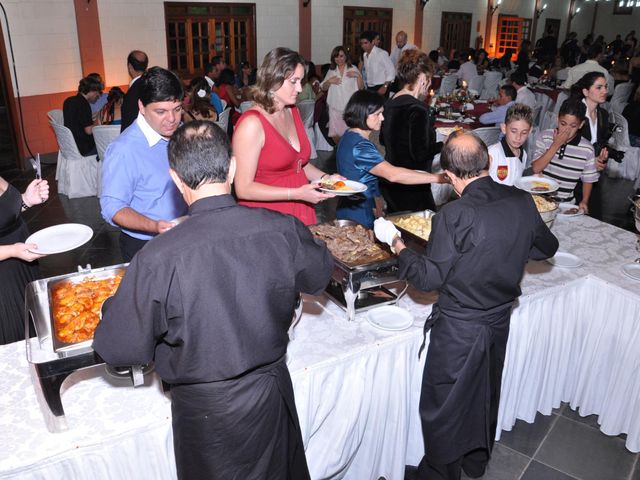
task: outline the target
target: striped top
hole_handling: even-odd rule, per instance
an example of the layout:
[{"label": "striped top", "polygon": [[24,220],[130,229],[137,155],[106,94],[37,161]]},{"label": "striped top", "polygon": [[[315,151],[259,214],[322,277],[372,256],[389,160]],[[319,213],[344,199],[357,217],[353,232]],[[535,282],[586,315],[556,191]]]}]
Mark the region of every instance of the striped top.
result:
[{"label": "striped top", "polygon": [[[562,199],[571,200],[574,196],[574,189],[579,179],[584,183],[594,183],[598,181],[599,177],[596,166],[593,146],[578,133],[571,141],[560,147],[543,172],[547,176],[556,180],[560,186],[556,196]],[[540,132],[537,138],[534,159],[539,158],[548,150],[553,142],[553,128]]]}]

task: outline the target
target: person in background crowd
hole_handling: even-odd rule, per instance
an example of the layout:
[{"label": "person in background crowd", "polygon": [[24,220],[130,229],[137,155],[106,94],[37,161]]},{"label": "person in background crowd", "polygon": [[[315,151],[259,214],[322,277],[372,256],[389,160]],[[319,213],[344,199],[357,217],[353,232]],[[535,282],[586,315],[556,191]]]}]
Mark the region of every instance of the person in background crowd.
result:
[{"label": "person in background crowd", "polygon": [[620,34],[616,34],[615,40],[610,43],[609,43],[608,47],[613,55],[618,55],[616,54],[622,53],[624,47],[624,43]]},{"label": "person in background crowd", "polygon": [[607,85],[612,86],[614,85],[614,81],[608,71],[598,63],[602,60],[603,51],[601,46],[597,45],[588,51],[588,57],[584,62],[574,66],[568,70],[566,81],[563,83],[562,88],[569,89],[588,72],[599,72],[605,75]]},{"label": "person in background crowd", "polygon": [[632,55],[630,53],[635,51],[637,47],[637,40],[635,36],[635,30],[633,30],[629,32],[625,38],[624,43],[625,47],[624,48],[624,53],[628,55]]},{"label": "person in background crowd", "polygon": [[589,213],[588,205],[594,183],[599,179],[593,147],[590,142],[581,136],[580,131],[585,121],[586,107],[584,103],[574,98],[569,98],[561,105],[558,115],[558,128],[543,131],[537,136],[534,160],[531,166],[534,173],[543,173],[559,182],[559,189],[555,195],[564,201],[574,201],[574,190],[578,181],[582,180],[582,199],[578,205],[584,213]]},{"label": "person in background crowd", "polygon": [[211,93],[209,85],[204,77],[194,77],[191,81],[187,91],[189,100],[186,107],[183,110],[183,120],[185,123],[196,120],[202,120],[217,121],[218,117],[217,111],[211,104],[210,99]]},{"label": "person in background crowd", "polygon": [[146,53],[139,50],[132,50],[127,57],[127,68],[129,75],[132,79],[123,101],[122,109],[122,116],[121,133],[136,120],[139,110],[138,101],[140,97],[140,93],[141,85],[137,81],[148,68],[148,57]]},{"label": "person in background crowd", "polygon": [[499,89],[497,98],[494,103],[494,107],[492,111],[486,112],[479,117],[480,122],[485,125],[489,125],[493,124],[499,128],[505,121],[507,111],[515,102],[517,95],[516,91],[513,85],[502,85]]},{"label": "person in background crowd", "polygon": [[513,104],[507,109],[505,121],[499,126],[504,136],[501,141],[488,147],[488,152],[491,159],[490,163],[489,174],[496,182],[512,186],[522,175],[527,163],[527,154],[523,146],[526,142],[533,126],[533,112],[528,106],[520,104]]},{"label": "person in background crowd", "polygon": [[[220,479],[309,479],[291,380],[285,361],[289,329],[298,293],[320,294],[333,272],[333,260],[324,243],[316,240],[301,222],[290,216],[238,206],[231,194],[235,165],[225,133],[209,121],[197,121],[179,127],[169,143],[170,176],[189,207],[190,217],[173,230],[153,240],[133,259],[115,296],[105,302],[92,346],[105,361],[116,366],[155,363],[155,370],[171,388],[173,443],[179,480]],[[241,293],[251,290],[250,301]]]},{"label": "person in background crowd", "polygon": [[511,48],[506,48],[504,54],[500,57],[494,59],[493,63],[493,67],[499,70],[507,71],[511,70],[512,66],[511,59],[515,51]]},{"label": "person in background crowd", "polygon": [[474,58],[468,51],[461,51],[459,57],[462,62],[460,66],[457,74],[460,80],[469,83],[473,77],[478,76],[478,73]]},{"label": "person in background crowd", "polygon": [[331,53],[331,66],[325,77],[321,84],[321,89],[327,92],[327,104],[329,108],[329,129],[328,133],[336,145],[340,138],[348,128],[344,122],[343,115],[346,105],[353,93],[364,88],[364,83],[361,75],[358,69],[352,65],[349,57],[343,46],[336,46]]},{"label": "person in background crowd", "polygon": [[266,208],[293,215],[307,225],[317,224],[314,205],[334,196],[317,190],[317,185],[310,183],[330,176],[308,162],[311,152],[310,145],[300,114],[295,105],[304,75],[305,60],[296,52],[279,46],[267,53],[257,74],[256,85],[250,90],[250,98],[255,104],[240,117],[233,136],[233,149],[238,163],[235,185],[235,192],[242,205]]},{"label": "person in background crowd", "polygon": [[218,84],[218,80],[222,71],[227,68],[227,64],[221,56],[215,56],[211,58],[209,63],[205,64],[205,77],[210,87],[213,91]]},{"label": "person in background crowd", "polygon": [[407,33],[405,31],[401,31],[396,34],[395,39],[396,43],[390,55],[390,58],[395,68],[397,68],[398,62],[402,53],[407,50],[414,49],[418,48],[415,45],[407,43],[408,39]]},{"label": "person in background crowd", "polygon": [[100,123],[104,125],[121,125],[122,121],[122,107],[125,94],[119,87],[115,86],[110,89],[107,99],[107,102],[99,113]]},{"label": "person in background crowd", "polygon": [[527,77],[525,73],[519,72],[517,71],[511,74],[510,79],[512,85],[516,90],[517,94],[515,102],[524,104],[530,107],[532,110],[535,109],[536,103],[535,95],[527,86]]},{"label": "person in background crowd", "polygon": [[243,88],[248,87],[255,84],[256,72],[252,67],[250,63],[245,61],[240,63],[236,77],[236,86],[239,88]]},{"label": "person in background crowd", "polygon": [[[106,104],[108,100],[108,94],[103,92],[102,91],[100,96],[95,103],[91,104],[91,110],[93,118],[99,118],[98,112],[100,112]],[[102,76],[98,73],[94,72],[87,75],[87,77],[91,77],[95,78],[102,84],[104,89],[105,83],[102,78]]]},{"label": "person in background crowd", "polygon": [[444,47],[441,46],[437,49],[439,57],[438,59],[438,63],[440,67],[444,67],[448,64],[449,60],[446,56]]},{"label": "person in background crowd", "polygon": [[302,91],[298,94],[296,102],[297,103],[307,100],[311,100],[315,101],[321,97],[324,93],[321,88],[320,84],[320,80],[316,72],[316,68],[314,62],[307,62],[305,65],[305,75],[302,81]]},{"label": "person in background crowd", "polygon": [[568,71],[566,68],[564,60],[561,55],[556,56],[552,65],[548,71],[549,78],[554,79],[558,83],[566,78]]},{"label": "person in background crowd", "polygon": [[517,67],[515,72],[520,72],[526,75],[529,71],[530,53],[531,42],[528,40],[522,40],[516,63]]},{"label": "person in background crowd", "polygon": [[[34,206],[44,203],[49,198],[49,186],[46,180],[38,179],[31,181],[23,194],[0,176],[0,346],[25,339],[24,309],[25,305],[25,288],[28,283],[37,280],[41,275],[36,260],[44,255],[32,252],[39,246],[32,243],[24,244],[25,240],[29,237],[29,230],[25,222],[21,217],[21,213]],[[30,327],[31,335],[36,334]]]},{"label": "person in background crowd", "polygon": [[406,479],[427,480],[460,480],[462,470],[471,478],[482,477],[490,458],[496,432],[502,375],[512,306],[521,293],[520,284],[527,259],[541,260],[553,256],[558,249],[558,241],[541,219],[531,195],[521,190],[495,183],[488,174],[489,160],[486,145],[475,134],[458,131],[451,134],[441,153],[441,165],[460,199],[445,205],[433,218],[431,235],[424,255],[407,249],[397,229],[390,221],[380,218],[374,224],[375,235],[381,242],[389,244],[398,255],[399,269],[398,276],[422,291],[439,291],[438,299],[423,330],[431,333],[423,375],[419,410],[426,453],[418,467],[407,467]]},{"label": "person in background crowd", "polygon": [[478,74],[481,75],[487,70],[488,70],[490,66],[490,62],[488,52],[482,48],[477,51],[477,54],[475,58],[475,62]]},{"label": "person in background crowd", "polygon": [[233,134],[233,128],[236,124],[240,116],[240,112],[236,109],[240,107],[241,97],[235,85],[235,77],[233,72],[230,68],[225,68],[220,73],[218,80],[218,85],[217,90],[221,100],[224,100],[227,104],[227,108],[231,109],[228,133]]},{"label": "person in background crowd", "polygon": [[395,69],[391,61],[387,52],[375,46],[373,42],[376,33],[369,31],[365,31],[360,36],[360,45],[363,51],[363,67],[366,72],[365,81],[367,89],[374,91],[384,96],[388,96],[389,88],[395,78]]},{"label": "person in background crowd", "polygon": [[563,59],[565,64],[569,64],[571,62],[575,63],[576,58],[579,54],[580,50],[578,45],[577,36],[577,32],[570,32],[567,37],[562,44],[560,48],[560,55]]},{"label": "person in background crowd", "polygon": [[108,146],[102,172],[102,192],[100,198],[102,216],[108,223],[121,229],[119,243],[123,258],[127,263],[152,238],[174,227],[173,220],[185,214],[187,207],[170,177],[167,155],[168,140],[180,124],[182,113],[183,88],[180,80],[171,72],[159,67],[153,67],[144,73],[136,83],[140,82],[139,114],[135,122]]},{"label": "person in background crowd", "polygon": [[[369,138],[372,131],[379,131],[382,124],[384,99],[380,94],[367,90],[362,90],[353,94],[345,109],[344,116],[345,122],[349,128],[340,141],[336,154],[337,171],[346,178],[367,185],[367,189],[363,194],[363,198],[340,197],[335,218],[352,220],[368,228],[373,228],[374,217],[382,215],[382,205],[377,177],[381,177],[390,182],[412,185],[443,182],[442,176],[395,166],[384,160],[380,153]],[[420,82],[415,88],[424,88]]]},{"label": "person in background crowd", "polygon": [[546,31],[545,36],[541,38],[540,42],[539,49],[536,56],[542,63],[551,63],[556,55],[558,50],[557,45],[558,39],[554,36],[554,32],[553,27],[549,26]]},{"label": "person in background crowd", "polygon": [[[442,144],[436,141],[436,134],[428,107],[423,100],[431,84],[431,74],[427,55],[417,50],[411,50],[402,54],[398,65],[397,76],[402,88],[385,105],[384,113],[385,119],[382,125],[380,140],[385,147],[385,159],[390,165],[415,170],[431,172],[433,159],[440,151]],[[384,181],[380,181],[380,189],[387,204],[387,213],[393,213],[403,211],[435,210],[435,205],[431,191],[431,186],[427,183],[412,185]]]},{"label": "person in background crowd", "polygon": [[631,102],[623,109],[622,115],[627,119],[629,132],[629,138],[631,146],[636,147],[640,147],[640,89],[637,89]]},{"label": "person in background crowd", "polygon": [[93,127],[98,124],[99,118],[94,122],[91,111],[90,105],[96,101],[100,96],[104,87],[102,83],[94,77],[86,77],[80,80],[77,94],[64,100],[63,109],[64,126],[70,129],[79,151],[82,156],[87,156],[96,155],[97,151],[92,132]]}]

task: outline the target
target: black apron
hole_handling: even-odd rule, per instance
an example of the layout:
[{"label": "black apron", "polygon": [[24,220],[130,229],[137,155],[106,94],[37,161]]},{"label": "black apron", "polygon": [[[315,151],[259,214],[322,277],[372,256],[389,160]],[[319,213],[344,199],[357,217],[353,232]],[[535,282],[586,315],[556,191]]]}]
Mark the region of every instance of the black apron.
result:
[{"label": "black apron", "polygon": [[511,304],[486,311],[458,310],[443,310],[436,304],[425,325],[425,333],[431,330],[420,400],[420,412],[427,459],[434,464],[446,464],[454,462],[473,450],[485,449],[490,453],[495,438],[502,372],[509,329]]},{"label": "black apron", "polygon": [[178,475],[178,479],[239,480],[307,480],[309,475],[295,404],[292,384],[284,358],[272,364],[262,367],[236,379],[217,382],[171,386],[174,445]]}]

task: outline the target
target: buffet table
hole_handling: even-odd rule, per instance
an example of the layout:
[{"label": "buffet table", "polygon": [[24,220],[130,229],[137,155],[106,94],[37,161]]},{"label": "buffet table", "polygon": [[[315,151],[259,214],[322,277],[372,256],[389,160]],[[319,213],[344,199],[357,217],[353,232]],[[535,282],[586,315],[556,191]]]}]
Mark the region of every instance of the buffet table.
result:
[{"label": "buffet table", "polygon": [[[573,269],[555,267],[546,262],[530,262],[522,283],[523,294],[513,314],[504,373],[498,432],[511,429],[517,418],[532,422],[537,411],[547,415],[564,400],[584,415],[598,414],[602,432],[611,435],[627,433],[626,446],[632,452],[640,451],[640,320],[640,283],[621,274],[620,266],[635,259],[635,235],[584,216],[557,218],[552,229],[560,239],[560,250],[578,255],[585,263]],[[365,313],[357,315],[354,322],[346,322],[343,311],[324,297],[306,297],[303,317],[293,332],[288,355],[311,478],[402,479],[405,463],[417,464],[423,452],[418,409],[418,401],[424,358],[418,359],[423,324],[436,295],[410,290],[399,304],[415,315],[414,326],[398,333],[378,330],[367,322]],[[37,404],[26,361],[24,341],[0,347],[0,405],[0,478],[40,479],[45,478],[136,478],[175,479],[175,467],[172,449],[170,403],[153,374],[143,387],[132,388],[128,382],[107,376],[102,365],[74,373],[64,384],[63,400],[70,429],[58,434],[48,433]]]}]

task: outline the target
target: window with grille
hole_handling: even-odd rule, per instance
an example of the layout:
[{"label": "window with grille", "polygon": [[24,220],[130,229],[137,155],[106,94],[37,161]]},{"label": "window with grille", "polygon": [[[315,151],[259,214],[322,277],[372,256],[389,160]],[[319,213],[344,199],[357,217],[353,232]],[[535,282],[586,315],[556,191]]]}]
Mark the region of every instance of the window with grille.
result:
[{"label": "window with grille", "polygon": [[214,56],[221,56],[232,69],[236,70],[241,62],[247,61],[256,66],[255,3],[234,4],[230,3],[182,3],[164,2],[165,14],[168,68],[185,77],[203,74],[206,63]]},{"label": "window with grille", "polygon": [[517,56],[523,36],[523,24],[525,19],[519,17],[503,15],[500,15],[498,24],[496,56],[502,56],[507,48],[512,48],[514,53],[511,60],[515,60]]},{"label": "window with grille", "polygon": [[393,39],[392,25],[393,9],[385,8],[344,7],[343,14],[343,45],[347,50],[353,63],[357,64],[362,52],[359,45],[359,38],[361,33],[365,31],[373,31],[379,33],[381,37],[381,42],[380,47],[390,53]]}]

